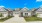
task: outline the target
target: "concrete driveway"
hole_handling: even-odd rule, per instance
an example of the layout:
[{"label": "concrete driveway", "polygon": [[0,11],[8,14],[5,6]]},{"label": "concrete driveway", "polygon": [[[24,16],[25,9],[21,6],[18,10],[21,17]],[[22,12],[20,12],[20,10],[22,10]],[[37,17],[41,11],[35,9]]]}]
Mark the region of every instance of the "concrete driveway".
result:
[{"label": "concrete driveway", "polygon": [[25,19],[22,17],[14,17],[12,18],[7,20],[2,23],[26,23]]}]

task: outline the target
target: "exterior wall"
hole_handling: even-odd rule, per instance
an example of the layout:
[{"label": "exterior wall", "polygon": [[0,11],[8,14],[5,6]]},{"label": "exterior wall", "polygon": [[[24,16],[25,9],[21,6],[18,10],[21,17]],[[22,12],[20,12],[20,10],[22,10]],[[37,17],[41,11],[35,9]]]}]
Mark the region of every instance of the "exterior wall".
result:
[{"label": "exterior wall", "polygon": [[7,16],[8,16],[8,12],[1,12],[0,13],[2,13],[3,17],[3,18]]},{"label": "exterior wall", "polygon": [[36,15],[38,13],[42,13],[42,12],[36,12]]},{"label": "exterior wall", "polygon": [[42,18],[42,14],[38,14],[38,16],[36,16]]},{"label": "exterior wall", "polygon": [[31,13],[29,12],[23,12],[23,16],[26,16],[25,13],[29,13],[28,14],[27,16],[31,16]]},{"label": "exterior wall", "polygon": [[31,16],[31,13],[29,11],[28,16]]},{"label": "exterior wall", "polygon": [[37,12],[33,11],[32,10],[31,15],[36,15],[36,13]]},{"label": "exterior wall", "polygon": [[36,16],[42,18],[42,12],[37,12],[35,13],[39,15]]},{"label": "exterior wall", "polygon": [[8,13],[7,12],[3,14],[5,18],[6,17],[8,16]]},{"label": "exterior wall", "polygon": [[8,11],[8,15],[13,16],[13,11]]}]

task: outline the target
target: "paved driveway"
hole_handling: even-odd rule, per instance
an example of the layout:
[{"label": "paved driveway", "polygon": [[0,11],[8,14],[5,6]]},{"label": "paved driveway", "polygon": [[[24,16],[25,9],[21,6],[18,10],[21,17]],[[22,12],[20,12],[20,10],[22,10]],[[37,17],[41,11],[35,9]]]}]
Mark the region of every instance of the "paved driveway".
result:
[{"label": "paved driveway", "polygon": [[24,18],[22,17],[20,17],[16,15],[16,16],[9,19],[3,22],[0,22],[1,23],[42,23],[42,21],[36,21],[26,22]]},{"label": "paved driveway", "polygon": [[4,23],[2,22],[0,22],[0,23]]},{"label": "paved driveway", "polygon": [[26,22],[23,17],[14,17],[10,19],[3,22],[4,23],[26,23]]}]

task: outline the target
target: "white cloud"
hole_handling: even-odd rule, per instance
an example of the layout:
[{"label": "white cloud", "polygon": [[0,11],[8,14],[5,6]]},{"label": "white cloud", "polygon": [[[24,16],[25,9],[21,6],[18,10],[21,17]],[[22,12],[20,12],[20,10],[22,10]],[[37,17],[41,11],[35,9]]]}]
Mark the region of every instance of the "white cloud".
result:
[{"label": "white cloud", "polygon": [[42,2],[42,0],[36,0],[36,2]]},{"label": "white cloud", "polygon": [[5,6],[0,6],[0,7],[4,7]]}]

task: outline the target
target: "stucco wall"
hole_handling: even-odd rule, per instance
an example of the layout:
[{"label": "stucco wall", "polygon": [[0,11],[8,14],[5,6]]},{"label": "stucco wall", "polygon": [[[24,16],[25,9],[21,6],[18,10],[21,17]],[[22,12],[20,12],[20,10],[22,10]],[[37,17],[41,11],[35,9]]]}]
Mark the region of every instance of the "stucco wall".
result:
[{"label": "stucco wall", "polygon": [[7,16],[8,16],[8,12],[1,12],[0,13],[2,13],[3,17],[3,18]]},{"label": "stucco wall", "polygon": [[36,16],[42,18],[42,14],[38,14],[38,16]]},{"label": "stucco wall", "polygon": [[31,16],[31,13],[28,13],[28,16]]},{"label": "stucco wall", "polygon": [[42,18],[42,12],[37,12],[35,13],[39,15],[36,16]]},{"label": "stucco wall", "polygon": [[8,13],[4,13],[3,16],[6,17],[8,16]]},{"label": "stucco wall", "polygon": [[31,16],[31,13],[29,12],[23,12],[23,16],[26,16],[25,13],[29,13],[28,14],[27,16]]}]

